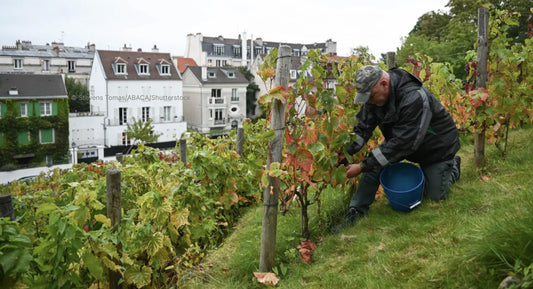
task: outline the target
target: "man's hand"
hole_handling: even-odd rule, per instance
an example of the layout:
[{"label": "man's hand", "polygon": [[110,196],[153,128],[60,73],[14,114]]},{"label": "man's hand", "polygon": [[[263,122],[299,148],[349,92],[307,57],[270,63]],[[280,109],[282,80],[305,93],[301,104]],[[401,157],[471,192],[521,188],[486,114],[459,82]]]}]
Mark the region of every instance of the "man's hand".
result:
[{"label": "man's hand", "polygon": [[360,164],[351,164],[347,166],[346,173],[346,177],[348,178],[352,178],[358,176],[361,172],[361,168]]}]

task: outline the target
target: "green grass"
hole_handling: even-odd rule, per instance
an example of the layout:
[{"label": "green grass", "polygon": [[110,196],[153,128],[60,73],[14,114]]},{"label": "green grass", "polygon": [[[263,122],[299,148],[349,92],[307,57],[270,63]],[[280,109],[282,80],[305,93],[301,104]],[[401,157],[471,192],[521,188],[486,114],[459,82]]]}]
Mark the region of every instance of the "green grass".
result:
[{"label": "green grass", "polygon": [[[285,269],[286,273],[280,276],[279,288],[496,288],[516,259],[520,259],[526,266],[533,262],[533,170],[533,128],[514,131],[510,134],[507,158],[503,160],[494,145],[486,144],[486,156],[489,161],[485,175],[492,177],[487,181],[481,181],[479,173],[473,167],[474,148],[467,137],[462,138],[462,173],[460,181],[453,186],[447,200],[439,204],[425,199],[420,207],[409,213],[394,212],[388,205],[385,197],[372,204],[369,216],[339,234],[320,233],[317,228],[317,218],[312,216],[311,223],[312,239],[318,243],[313,256],[315,263],[305,265],[300,259],[296,247],[301,239],[299,233],[299,209],[294,207],[286,216],[278,216],[276,252],[276,265]],[[259,254],[261,234],[262,205],[246,213],[235,230],[218,250],[211,251],[200,265],[185,275],[179,285],[185,288],[267,288],[254,280],[253,272],[259,271]],[[350,193],[335,196],[326,196],[327,212],[345,211]]]}]

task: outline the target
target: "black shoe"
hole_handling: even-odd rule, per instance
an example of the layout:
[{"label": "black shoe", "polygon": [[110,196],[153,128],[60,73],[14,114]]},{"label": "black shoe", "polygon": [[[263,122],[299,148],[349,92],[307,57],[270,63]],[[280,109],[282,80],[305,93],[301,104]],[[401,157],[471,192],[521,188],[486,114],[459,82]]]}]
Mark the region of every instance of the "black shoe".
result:
[{"label": "black shoe", "polygon": [[461,157],[458,155],[457,154],[454,158],[456,166],[458,170],[457,182],[460,178],[461,172]]},{"label": "black shoe", "polygon": [[347,214],[345,216],[343,220],[338,224],[332,228],[332,232],[336,233],[343,230],[348,227],[353,226],[356,221],[364,216],[364,214],[358,211],[356,208],[350,207]]}]

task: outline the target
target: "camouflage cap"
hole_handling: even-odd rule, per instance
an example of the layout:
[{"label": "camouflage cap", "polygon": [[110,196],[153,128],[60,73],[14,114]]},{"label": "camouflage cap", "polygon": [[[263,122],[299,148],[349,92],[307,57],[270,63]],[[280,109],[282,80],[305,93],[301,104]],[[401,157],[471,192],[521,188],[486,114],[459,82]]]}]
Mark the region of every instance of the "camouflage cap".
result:
[{"label": "camouflage cap", "polygon": [[367,102],[370,96],[372,89],[381,77],[383,73],[383,71],[379,66],[375,65],[368,65],[361,68],[357,73],[355,79],[355,85],[357,92],[354,102],[354,104],[363,104]]}]

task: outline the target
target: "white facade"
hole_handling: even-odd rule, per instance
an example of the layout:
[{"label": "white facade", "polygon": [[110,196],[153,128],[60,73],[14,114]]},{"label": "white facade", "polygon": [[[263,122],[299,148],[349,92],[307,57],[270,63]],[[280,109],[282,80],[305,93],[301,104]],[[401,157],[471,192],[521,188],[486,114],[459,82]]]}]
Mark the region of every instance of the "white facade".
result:
[{"label": "white facade", "polygon": [[66,46],[62,43],[56,42],[44,45],[34,45],[29,41],[17,41],[14,46],[3,45],[0,51],[0,73],[51,74],[65,74],[69,77],[77,80],[87,86],[95,50],[95,44],[89,44],[85,47],[74,47]]},{"label": "white facade", "polygon": [[[190,130],[213,135],[225,134],[230,130],[241,126],[246,116],[246,91],[248,82],[237,69],[233,68],[222,69],[218,68],[196,67],[188,67],[183,74],[183,78],[184,86],[183,91],[185,99],[184,104],[184,116]],[[228,78],[229,73],[234,73],[234,78]]]},{"label": "white facade", "polygon": [[[151,118],[154,133],[160,135],[157,142],[177,141],[188,128],[183,116],[183,84],[177,73],[174,66],[170,65],[172,70],[167,77],[160,77],[154,68],[150,68],[149,75],[141,77],[136,77],[138,67],[134,64],[141,59],[150,65],[156,66],[162,60],[153,58],[160,57],[168,58],[171,64],[169,53],[149,53],[116,51],[116,56],[111,59],[125,59],[126,71],[122,79],[113,77],[112,62],[109,62],[102,62],[101,54],[105,55],[104,61],[108,58],[112,51],[97,51],[95,58],[90,81],[90,105],[92,113],[103,115],[103,144],[107,147],[133,144],[125,134],[128,123],[139,120],[146,121]],[[105,65],[109,66],[106,70]]]}]

